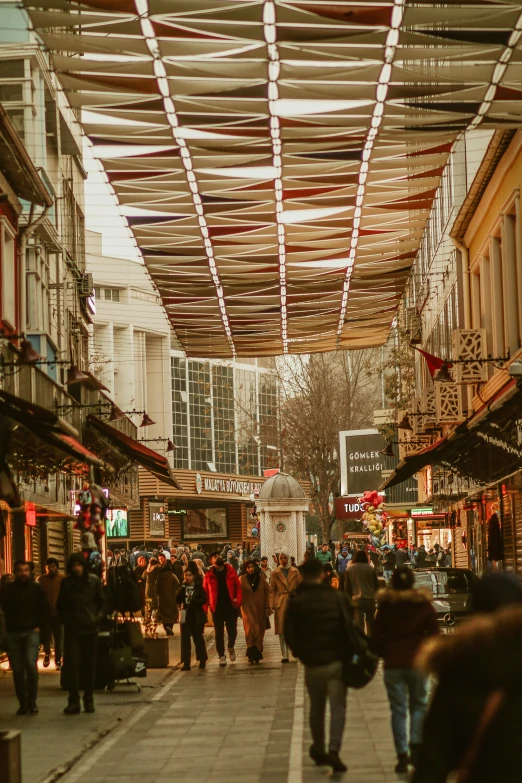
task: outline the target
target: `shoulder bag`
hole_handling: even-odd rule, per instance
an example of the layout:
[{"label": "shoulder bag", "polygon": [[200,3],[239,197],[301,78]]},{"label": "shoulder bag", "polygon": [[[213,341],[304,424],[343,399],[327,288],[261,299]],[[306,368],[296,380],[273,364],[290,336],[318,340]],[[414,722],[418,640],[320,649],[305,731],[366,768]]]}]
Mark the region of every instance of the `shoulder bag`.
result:
[{"label": "shoulder bag", "polygon": [[339,596],[341,610],[345,621],[345,646],[343,660],[343,679],[346,686],[356,689],[366,686],[373,678],[376,672],[379,659],[377,655],[370,651],[368,638],[354,622],[349,613],[343,596]]}]

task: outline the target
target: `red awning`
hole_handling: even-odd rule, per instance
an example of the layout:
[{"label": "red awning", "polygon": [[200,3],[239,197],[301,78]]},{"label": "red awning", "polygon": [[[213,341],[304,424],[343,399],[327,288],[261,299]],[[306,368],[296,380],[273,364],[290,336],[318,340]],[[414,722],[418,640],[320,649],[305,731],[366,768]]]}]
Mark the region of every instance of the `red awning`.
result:
[{"label": "red awning", "polygon": [[87,418],[88,425],[96,429],[113,445],[129,458],[142,466],[165,483],[178,489],[183,489],[172,475],[169,463],[166,457],[147,447],[90,413]]}]

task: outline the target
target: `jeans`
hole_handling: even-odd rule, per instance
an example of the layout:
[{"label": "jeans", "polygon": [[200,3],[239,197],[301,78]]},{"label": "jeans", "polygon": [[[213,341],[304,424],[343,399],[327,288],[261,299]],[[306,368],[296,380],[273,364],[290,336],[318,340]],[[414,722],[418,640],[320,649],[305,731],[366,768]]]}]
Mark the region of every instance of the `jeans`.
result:
[{"label": "jeans", "polygon": [[392,570],[388,569],[384,569],[384,577],[387,583],[389,582],[391,578],[393,573],[393,568]]},{"label": "jeans", "polygon": [[[427,691],[427,678],[419,672],[413,669],[384,669],[384,679],[392,714],[392,730],[397,754],[407,754],[410,744],[420,744],[422,740],[422,731],[424,719],[426,713],[428,696]],[[410,742],[408,742],[408,735],[407,726],[408,712],[410,719]]]},{"label": "jeans", "polygon": [[364,633],[365,629],[365,619],[366,621],[366,632],[370,637],[374,628],[375,608],[375,600],[371,599],[361,599],[354,600],[354,620]]},{"label": "jeans", "polygon": [[63,626],[60,619],[57,615],[50,618],[48,625],[42,632],[41,637],[41,641],[45,654],[50,656],[51,652],[51,637],[54,641],[55,661],[57,663],[61,662],[62,656]]},{"label": "jeans", "polygon": [[25,706],[36,701],[38,684],[38,673],[37,664],[40,640],[38,631],[28,630],[26,631],[14,631],[6,633],[5,642],[6,650],[13,675],[15,690],[20,706]]},{"label": "jeans", "polygon": [[92,697],[94,690],[98,633],[77,634],[66,629],[64,639],[64,657],[63,666],[64,682],[71,696],[78,697],[80,690],[83,690],[86,697]]},{"label": "jeans", "polygon": [[305,666],[305,682],[310,699],[310,725],[314,747],[319,752],[325,752],[325,719],[326,705],[328,700],[330,709],[330,731],[329,752],[339,752],[341,746],[345,722],[346,702],[347,689],[342,679],[342,662],[338,660],[328,664],[319,666]]},{"label": "jeans", "polygon": [[216,650],[219,657],[225,656],[225,650],[224,632],[226,624],[228,642],[228,649],[234,648],[237,636],[237,621],[238,617],[237,610],[232,608],[224,612],[217,612],[213,614],[213,618],[215,633],[215,638]]},{"label": "jeans", "polygon": [[289,659],[289,649],[284,637],[284,634],[280,634],[279,637],[281,652],[283,659]]},{"label": "jeans", "polygon": [[206,662],[208,658],[204,636],[204,624],[197,621],[191,621],[190,618],[180,625],[181,631],[181,656],[184,666],[190,667],[191,661],[191,640],[193,640],[195,648],[196,660],[201,663]]}]

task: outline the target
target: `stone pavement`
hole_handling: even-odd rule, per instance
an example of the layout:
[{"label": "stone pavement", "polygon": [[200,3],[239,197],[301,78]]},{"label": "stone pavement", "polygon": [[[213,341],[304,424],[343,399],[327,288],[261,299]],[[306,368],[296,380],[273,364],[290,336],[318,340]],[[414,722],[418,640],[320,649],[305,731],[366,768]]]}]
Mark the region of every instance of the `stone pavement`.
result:
[{"label": "stone pavement", "polygon": [[[315,767],[307,756],[310,739],[302,665],[294,663],[281,665],[278,639],[270,630],[266,636],[265,659],[259,666],[251,667],[246,663],[244,638],[240,633],[237,662],[220,669],[213,645],[209,648],[210,660],[205,672],[194,668],[189,672],[158,670],[141,683],[147,684],[141,695],[129,692],[97,695],[95,716],[82,715],[69,718],[62,715],[63,693],[51,691],[57,686],[47,684],[48,672],[42,677],[41,714],[34,718],[12,718],[12,709],[7,714],[4,698],[0,710],[0,728],[23,726],[24,783],[38,783],[60,779],[61,783],[143,783],[159,783],[172,776],[176,783],[319,783],[327,777],[342,777],[343,783],[395,783],[402,778],[393,772],[395,758],[390,728],[389,711],[381,674],[364,691],[350,691],[347,723],[341,755],[350,769],[344,776],[332,776],[328,769]],[[60,768],[60,762],[79,756],[69,771]],[[170,660],[177,661],[177,649]]]}]

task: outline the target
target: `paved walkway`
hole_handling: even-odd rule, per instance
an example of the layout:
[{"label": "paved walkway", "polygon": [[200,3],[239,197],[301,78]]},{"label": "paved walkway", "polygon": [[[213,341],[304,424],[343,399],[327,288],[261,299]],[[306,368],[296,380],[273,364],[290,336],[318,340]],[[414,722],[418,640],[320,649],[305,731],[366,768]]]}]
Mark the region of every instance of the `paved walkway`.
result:
[{"label": "paved walkway", "polygon": [[[278,640],[271,631],[267,633],[264,663],[255,667],[247,665],[242,634],[238,642],[236,663],[220,668],[212,645],[207,670],[186,672],[158,670],[141,682],[149,686],[141,694],[117,692],[97,695],[95,716],[82,715],[69,718],[61,714],[64,698],[47,672],[42,677],[41,714],[33,718],[12,718],[12,711],[3,698],[0,710],[0,728],[24,728],[23,739],[24,783],[38,783],[60,779],[61,783],[143,783],[162,783],[171,776],[178,783],[318,783],[331,775],[328,769],[316,768],[307,756],[310,739],[302,666],[296,663],[281,665]],[[347,725],[341,754],[350,769],[342,778],[344,783],[395,783],[402,778],[392,771],[395,760],[389,722],[389,710],[380,674],[361,692],[350,692]],[[177,644],[174,640],[171,661],[177,661]],[[0,678],[2,697],[5,691],[5,677]],[[75,756],[78,760],[66,771],[69,764]]]}]

